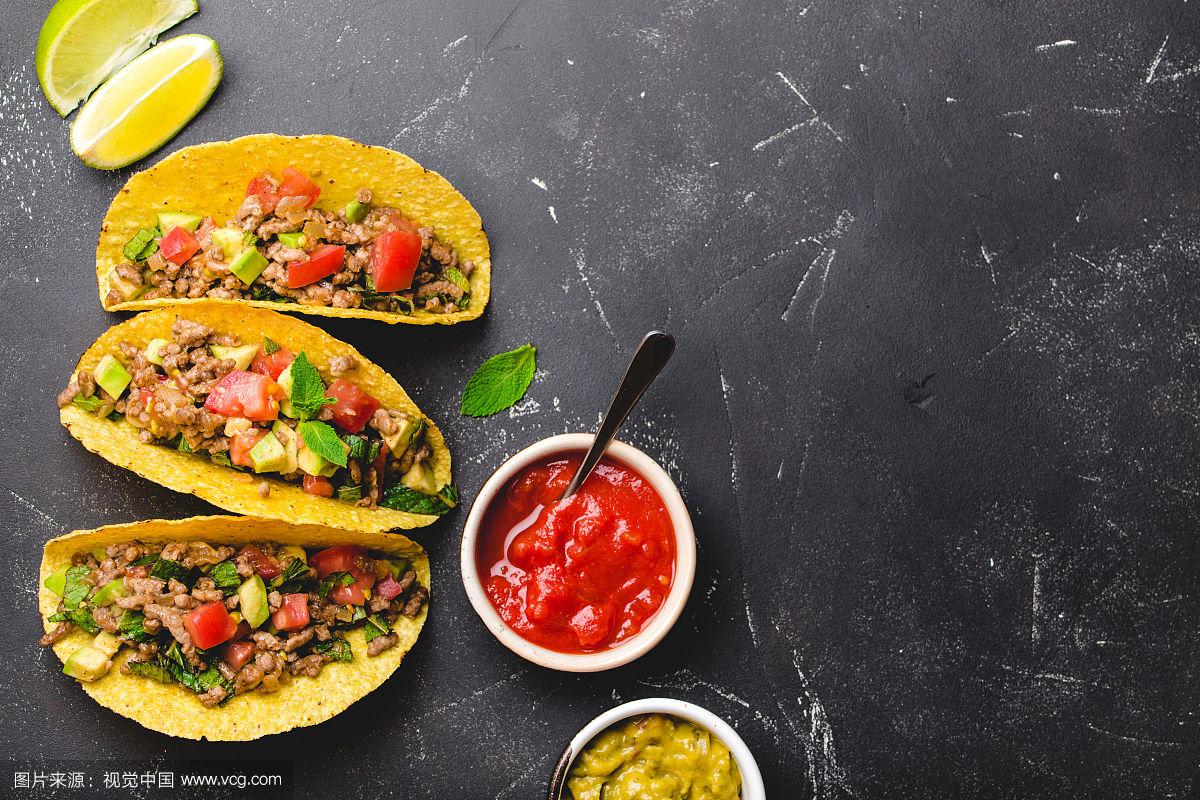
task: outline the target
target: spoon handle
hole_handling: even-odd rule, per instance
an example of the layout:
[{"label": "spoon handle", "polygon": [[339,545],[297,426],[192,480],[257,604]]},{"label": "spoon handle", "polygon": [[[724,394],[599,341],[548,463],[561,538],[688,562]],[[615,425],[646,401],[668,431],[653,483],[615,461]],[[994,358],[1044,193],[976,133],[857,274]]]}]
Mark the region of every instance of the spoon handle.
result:
[{"label": "spoon handle", "polygon": [[566,499],[576,492],[588,477],[627,416],[669,360],[675,350],[675,340],[670,334],[660,331],[651,331],[642,340],[636,350],[589,449],[561,499]]}]

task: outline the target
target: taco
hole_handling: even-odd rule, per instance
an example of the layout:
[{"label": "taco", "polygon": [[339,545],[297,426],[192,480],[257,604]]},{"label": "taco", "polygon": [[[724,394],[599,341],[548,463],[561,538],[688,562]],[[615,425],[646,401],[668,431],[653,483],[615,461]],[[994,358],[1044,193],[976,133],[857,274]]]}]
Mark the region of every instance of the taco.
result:
[{"label": "taco", "polygon": [[151,520],[74,532],[47,542],[40,570],[39,610],[46,632],[39,644],[52,647],[64,667],[98,703],[155,731],[190,739],[247,740],[325,721],[375,689],[395,671],[416,640],[427,615],[430,575],[427,555],[406,537],[260,519],[214,516],[171,521]]},{"label": "taco", "polygon": [[424,526],[457,503],[457,491],[451,483],[450,455],[440,430],[424,416],[396,381],[351,346],[296,318],[257,308],[245,308],[234,314],[227,306],[209,302],[141,314],[109,329],[83,354],[66,389],[58,396],[61,423],[89,450],[167,488],[194,494],[226,510],[255,516],[373,531]]},{"label": "taco", "polygon": [[211,301],[330,316],[369,318],[393,323],[448,324],[478,318],[489,298],[491,262],[488,243],[477,211],[446,179],[397,152],[329,135],[288,136],[263,134],[183,148],[129,179],[112,202],[102,224],[96,259],[100,299],[106,310],[138,310]]}]

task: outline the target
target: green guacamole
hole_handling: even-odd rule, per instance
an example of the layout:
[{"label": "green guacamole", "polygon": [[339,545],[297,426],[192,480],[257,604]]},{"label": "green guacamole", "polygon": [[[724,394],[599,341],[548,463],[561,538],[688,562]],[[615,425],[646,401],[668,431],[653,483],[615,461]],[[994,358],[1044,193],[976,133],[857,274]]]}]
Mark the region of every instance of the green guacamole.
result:
[{"label": "green guacamole", "polygon": [[719,800],[739,800],[741,776],[728,748],[711,733],[684,720],[661,714],[653,714],[632,719],[611,728],[594,738],[576,760],[566,784],[570,800]]}]

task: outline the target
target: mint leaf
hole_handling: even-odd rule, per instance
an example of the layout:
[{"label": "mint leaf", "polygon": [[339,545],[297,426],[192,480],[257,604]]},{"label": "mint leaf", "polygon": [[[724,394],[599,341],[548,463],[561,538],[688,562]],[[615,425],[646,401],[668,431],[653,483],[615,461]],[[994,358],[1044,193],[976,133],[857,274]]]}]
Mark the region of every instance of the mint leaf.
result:
[{"label": "mint leaf", "polygon": [[94,620],[90,611],[85,608],[77,608],[75,609],[67,609],[52,615],[48,620],[52,622],[70,622],[90,633],[94,634],[99,633],[100,629]]},{"label": "mint leaf", "polygon": [[279,345],[268,337],[264,335],[263,337],[262,350],[265,355],[270,355],[277,352],[281,349]]},{"label": "mint leaf", "polygon": [[225,594],[230,595],[236,592],[242,583],[242,579],[234,562],[226,560],[216,564],[209,573],[209,577],[214,581],[215,586]]},{"label": "mint leaf", "polygon": [[78,608],[88,597],[93,586],[86,579],[92,570],[88,567],[80,565],[70,567],[65,574],[65,578],[63,598],[64,606],[68,609]]},{"label": "mint leaf", "polygon": [[172,683],[173,679],[168,670],[159,659],[143,661],[131,661],[127,662],[129,669],[132,674],[152,679],[162,683]]},{"label": "mint leaf", "polygon": [[335,661],[349,662],[353,661],[352,651],[348,641],[339,636],[333,636],[329,640],[322,642],[318,642],[314,647],[314,651],[322,654]]},{"label": "mint leaf", "polygon": [[156,636],[144,630],[144,616],[140,611],[126,610],[120,619],[118,635],[125,640],[136,643],[146,643],[154,640]]},{"label": "mint leaf", "polygon": [[[302,350],[291,363],[291,374],[292,384],[290,400],[298,418],[307,419],[314,417],[324,405],[335,403],[336,399],[325,397],[325,385],[316,369]],[[345,466],[344,456],[340,466]]]},{"label": "mint leaf", "polygon": [[523,397],[533,378],[536,367],[536,348],[528,343],[513,350],[493,356],[483,363],[468,380],[461,399],[460,414],[478,417],[489,416],[513,405]]},{"label": "mint leaf", "polygon": [[330,462],[342,467],[347,466],[347,448],[332,427],[323,422],[310,420],[302,423],[297,427],[301,437],[308,448]]},{"label": "mint leaf", "polygon": [[[452,508],[438,496],[424,494],[401,484],[397,484],[385,490],[383,498],[379,501],[379,505],[386,508],[417,514],[430,515],[444,515]],[[453,494],[457,495],[456,487]]]},{"label": "mint leaf", "polygon": [[125,258],[131,261],[144,261],[158,249],[158,244],[156,240],[160,231],[156,228],[143,228],[124,246],[123,251]]},{"label": "mint leaf", "polygon": [[98,396],[85,397],[81,395],[77,395],[72,399],[72,403],[86,411],[91,412],[98,410],[103,403]]},{"label": "mint leaf", "polygon": [[364,628],[364,635],[365,641],[369,643],[374,639],[391,633],[391,626],[387,619],[380,614],[376,613],[367,617]]}]

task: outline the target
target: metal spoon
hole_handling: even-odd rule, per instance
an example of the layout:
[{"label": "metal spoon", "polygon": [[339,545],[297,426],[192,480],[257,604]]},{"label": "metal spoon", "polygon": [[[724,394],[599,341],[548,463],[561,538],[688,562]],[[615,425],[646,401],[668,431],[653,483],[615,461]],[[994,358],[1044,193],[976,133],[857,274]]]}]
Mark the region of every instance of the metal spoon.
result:
[{"label": "metal spoon", "polygon": [[593,442],[576,473],[560,499],[565,500],[578,490],[593,470],[616,433],[638,401],[669,360],[675,350],[675,340],[670,334],[660,331],[650,331],[640,342],[602,420]]}]

